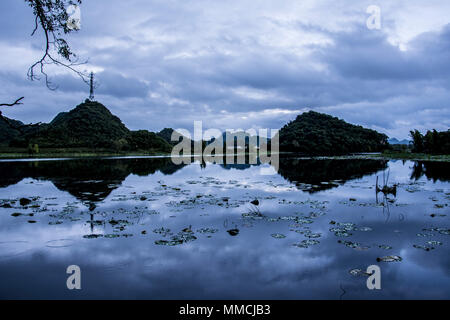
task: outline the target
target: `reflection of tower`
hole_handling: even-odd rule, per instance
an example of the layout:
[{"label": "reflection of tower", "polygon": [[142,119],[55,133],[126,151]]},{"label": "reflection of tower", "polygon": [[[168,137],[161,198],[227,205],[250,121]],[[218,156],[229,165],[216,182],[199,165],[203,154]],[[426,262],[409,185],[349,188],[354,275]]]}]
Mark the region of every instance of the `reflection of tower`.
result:
[{"label": "reflection of tower", "polygon": [[90,216],[90,224],[91,234],[93,234],[94,230],[94,214],[91,213]]},{"label": "reflection of tower", "polygon": [[94,99],[94,74],[92,71],[90,74],[90,91],[89,100],[93,101]]},{"label": "reflection of tower", "polygon": [[[92,213],[90,213],[90,222],[91,234],[93,234],[94,230],[94,214]],[[91,212],[95,210],[96,206],[95,204],[91,202],[89,205],[89,211],[91,211]]]}]

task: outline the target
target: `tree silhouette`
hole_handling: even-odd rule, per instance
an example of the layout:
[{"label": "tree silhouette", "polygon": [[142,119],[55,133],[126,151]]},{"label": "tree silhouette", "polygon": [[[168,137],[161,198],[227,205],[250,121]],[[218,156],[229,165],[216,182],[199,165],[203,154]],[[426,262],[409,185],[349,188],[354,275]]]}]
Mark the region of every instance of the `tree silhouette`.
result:
[{"label": "tree silhouette", "polygon": [[434,129],[432,130],[428,130],[425,135],[422,135],[417,129],[409,132],[413,140],[413,148],[412,152],[416,153],[439,154],[450,154],[450,130],[439,132]]},{"label": "tree silhouette", "polygon": [[[30,80],[38,80],[43,76],[47,86],[51,91],[57,88],[52,85],[46,72],[45,67],[51,64],[67,68],[79,76],[87,83],[89,75],[79,71],[76,67],[87,62],[79,62],[76,54],[74,54],[65,38],[69,33],[78,30],[70,26],[70,18],[67,9],[70,5],[80,5],[82,0],[24,0],[33,10],[35,26],[30,36],[33,36],[40,30],[43,32],[45,41],[44,44],[44,52],[40,59],[31,65],[27,74]],[[13,106],[22,104],[23,96],[10,103],[0,103],[0,106]],[[0,117],[9,124],[9,122],[4,118],[0,111]]]}]

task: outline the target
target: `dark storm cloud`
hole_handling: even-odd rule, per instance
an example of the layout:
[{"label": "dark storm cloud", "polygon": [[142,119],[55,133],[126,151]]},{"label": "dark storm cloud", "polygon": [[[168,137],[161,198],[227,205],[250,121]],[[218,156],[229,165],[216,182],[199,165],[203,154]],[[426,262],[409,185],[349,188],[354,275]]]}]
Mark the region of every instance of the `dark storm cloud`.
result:
[{"label": "dark storm cloud", "polygon": [[[365,25],[367,3],[358,5],[346,0],[341,3],[305,1],[304,6],[295,1],[278,2],[264,1],[257,6],[251,1],[238,1],[234,4],[212,3],[199,0],[187,3],[161,1],[97,2],[85,0],[82,7],[82,30],[70,36],[72,46],[82,59],[89,58],[87,69],[95,71],[99,85],[95,95],[131,128],[158,130],[164,127],[192,127],[193,120],[203,120],[205,127],[233,128],[237,126],[278,128],[301,111],[313,109],[341,117],[350,122],[370,127],[400,138],[406,138],[410,129],[445,129],[449,126],[450,70],[450,26],[443,16],[445,2],[432,0],[429,5],[435,9],[426,13],[415,0],[394,5],[381,1],[385,16],[382,30],[368,30]],[[78,79],[60,69],[52,69],[52,81],[59,86],[58,92],[48,92],[43,85],[25,81],[26,68],[42,53],[42,38],[29,38],[33,23],[30,10],[22,1],[6,0],[0,4],[2,15],[0,26],[4,31],[0,36],[0,49],[2,53],[0,80],[0,92],[2,99],[26,94],[27,105],[18,110],[5,110],[5,114],[27,121],[49,121],[58,111],[66,111],[85,99],[89,88]],[[430,17],[440,22],[439,27],[430,28],[427,24]],[[409,7],[407,12],[402,11],[402,4]],[[412,15],[409,21],[404,14]]]}]

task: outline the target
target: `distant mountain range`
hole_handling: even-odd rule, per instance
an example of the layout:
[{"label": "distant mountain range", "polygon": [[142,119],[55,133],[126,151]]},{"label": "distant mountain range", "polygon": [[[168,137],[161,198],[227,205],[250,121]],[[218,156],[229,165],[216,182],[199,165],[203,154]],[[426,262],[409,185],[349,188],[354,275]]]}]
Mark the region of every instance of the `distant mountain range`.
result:
[{"label": "distant mountain range", "polygon": [[[40,148],[80,148],[94,150],[107,150],[124,152],[133,151],[139,151],[169,153],[178,142],[170,141],[174,129],[166,128],[157,133],[150,132],[146,130],[133,131],[128,129],[117,116],[113,115],[102,103],[87,100],[68,112],[61,112],[49,123],[30,125],[24,125],[22,122],[0,116],[0,145],[25,148],[36,145]],[[310,111],[300,115],[294,120],[285,125],[279,132],[280,150],[311,155],[334,155],[361,152],[370,152],[381,151],[388,147],[388,137],[376,131],[347,123],[343,120],[328,115]],[[250,140],[248,134],[239,131],[235,136],[245,136],[246,150]],[[213,141],[203,141],[203,147]],[[224,143],[226,140],[226,133],[223,133]],[[256,140],[259,145],[258,136]]]},{"label": "distant mountain range", "polygon": [[388,140],[389,144],[396,145],[396,144],[399,145],[397,144],[404,145],[408,145],[412,142],[406,139],[404,139],[400,141],[398,139],[394,138],[391,138]]}]

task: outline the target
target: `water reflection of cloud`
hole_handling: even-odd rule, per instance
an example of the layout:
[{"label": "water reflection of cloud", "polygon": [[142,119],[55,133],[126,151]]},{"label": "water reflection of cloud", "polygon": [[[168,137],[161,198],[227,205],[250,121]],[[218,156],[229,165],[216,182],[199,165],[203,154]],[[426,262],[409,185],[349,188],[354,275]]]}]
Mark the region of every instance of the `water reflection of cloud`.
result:
[{"label": "water reflection of cloud", "polygon": [[[373,187],[374,174],[350,181],[335,188],[311,194],[297,189],[283,189],[288,183],[280,176],[260,176],[256,166],[244,170],[226,169],[211,165],[201,170],[196,166],[182,168],[170,176],[158,171],[148,176],[128,175],[118,187],[92,211],[94,220],[105,220],[105,226],[100,225],[90,229],[90,210],[71,194],[57,189],[48,180],[33,185],[29,179],[2,189],[2,198],[36,195],[44,203],[56,202],[58,206],[48,206],[49,211],[35,213],[36,224],[27,224],[28,217],[10,217],[12,212],[30,210],[0,208],[0,241],[28,241],[23,245],[0,245],[0,257],[9,254],[7,259],[0,259],[0,297],[107,298],[288,298],[323,298],[338,299],[345,289],[344,299],[379,298],[444,298],[449,296],[450,262],[448,255],[448,236],[436,233],[432,238],[417,237],[417,233],[430,226],[447,227],[448,218],[432,218],[427,214],[434,204],[430,196],[436,197],[440,203],[445,201],[445,192],[437,193],[436,189],[448,189],[448,184],[438,181],[434,183],[421,177],[422,188],[416,193],[407,192],[404,186],[400,186],[397,203],[391,204],[390,217],[383,216],[383,208],[376,205]],[[180,201],[198,194],[213,194],[213,199],[228,197],[230,203],[244,199],[244,203],[236,207],[204,205],[204,210],[198,207],[180,207],[181,211],[170,211],[169,201]],[[169,238],[152,232],[155,228],[168,227],[175,234],[190,224],[198,240],[173,247],[155,245],[155,240]],[[354,268],[366,269],[369,264],[379,264],[382,270],[382,292],[367,291],[364,277],[352,277],[348,271]],[[66,277],[65,268],[70,264],[78,264],[83,270],[83,292],[74,294],[64,289]],[[85,239],[81,236],[94,232],[103,234],[115,232],[108,221],[114,219],[128,219],[131,223],[122,233],[131,233],[132,237]],[[337,237],[331,230],[330,221],[355,223],[357,227],[370,227],[372,231],[350,231],[353,235],[347,238]],[[321,234],[320,243],[306,248],[298,248],[291,245],[307,238],[293,230],[308,230]],[[78,221],[64,220],[60,225],[48,225],[54,219],[49,215],[60,213],[68,203],[78,207],[70,216],[79,217]],[[392,181],[403,181],[411,169],[411,162],[390,164]],[[248,202],[255,198],[261,199],[260,209],[265,218],[260,220],[245,219],[242,215],[250,208]],[[232,179],[242,183],[242,187],[224,188],[211,183],[186,184],[190,180],[204,181],[209,176],[228,184]],[[312,213],[318,213],[311,224],[295,226],[295,221],[275,220],[279,217],[308,217]],[[423,243],[431,239],[444,243],[429,252],[411,247],[415,243]],[[375,258],[392,254],[400,255],[404,260],[397,263],[378,263]],[[164,189],[159,190],[162,183],[190,192],[178,197],[175,192],[164,196]],[[360,251],[347,247],[337,240],[357,242],[371,248]],[[63,239],[74,240],[69,246],[47,247],[48,241]],[[162,191],[153,201],[140,201],[139,196],[155,190]],[[196,231],[204,227],[219,229],[209,237]],[[236,226],[241,231],[234,238],[225,231]],[[135,212],[156,210],[160,213],[140,216]],[[272,233],[283,233],[287,238],[274,239]],[[282,185],[283,192],[274,193],[274,185]],[[381,244],[392,246],[391,251],[379,248]],[[127,200],[113,201],[123,194]],[[355,197],[357,201],[349,201],[349,197]],[[45,200],[46,196],[57,199]]]}]

